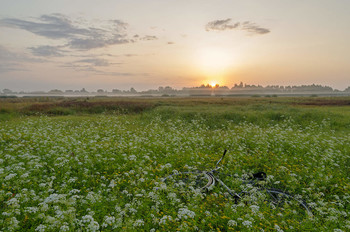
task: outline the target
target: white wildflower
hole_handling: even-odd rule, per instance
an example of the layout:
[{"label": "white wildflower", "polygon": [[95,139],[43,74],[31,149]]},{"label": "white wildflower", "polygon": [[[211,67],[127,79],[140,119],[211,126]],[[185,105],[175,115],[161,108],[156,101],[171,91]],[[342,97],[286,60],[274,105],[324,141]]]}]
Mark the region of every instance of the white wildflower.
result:
[{"label": "white wildflower", "polygon": [[104,220],[104,224],[103,222],[102,227],[105,227],[113,225],[115,222],[115,217],[113,216],[105,216]]},{"label": "white wildflower", "polygon": [[108,187],[113,188],[115,187],[116,183],[113,179],[112,179]]},{"label": "white wildflower", "polygon": [[69,226],[67,225],[62,225],[60,228],[60,232],[64,232],[69,231]]},{"label": "white wildflower", "polygon": [[9,229],[12,230],[10,229],[17,230],[15,229],[19,228],[19,224],[20,222],[15,218],[17,217],[12,217],[11,219],[10,217],[9,224]]},{"label": "white wildflower", "polygon": [[35,231],[42,232],[44,232],[47,227],[47,226],[40,224],[40,225],[36,227]]},{"label": "white wildflower", "polygon": [[234,220],[229,220],[227,224],[229,227],[237,226],[237,222]]},{"label": "white wildflower", "polygon": [[278,232],[283,232],[283,231],[276,223],[274,226],[274,229]]},{"label": "white wildflower", "polygon": [[99,226],[98,221],[97,223],[91,215],[86,215],[82,217],[82,221],[86,226],[87,230],[90,231],[94,232],[99,230]]},{"label": "white wildflower", "polygon": [[185,219],[190,218],[194,218],[195,216],[195,212],[192,211],[187,209],[188,208],[180,208],[178,212],[178,218],[180,219],[184,218]]},{"label": "white wildflower", "polygon": [[242,223],[245,227],[250,228],[252,227],[252,222],[248,220],[244,221]]},{"label": "white wildflower", "polygon": [[205,213],[205,215],[209,217],[210,215],[211,217],[211,213],[212,212],[208,211],[203,212]]},{"label": "white wildflower", "polygon": [[16,173],[12,173],[8,175],[3,179],[7,180],[10,180],[16,176],[18,175]]},{"label": "white wildflower", "polygon": [[133,224],[133,227],[139,227],[144,225],[144,221],[141,219],[136,220]]},{"label": "white wildflower", "polygon": [[164,215],[166,216],[164,216],[159,220],[159,224],[166,224],[166,222],[172,220],[172,217],[170,216]]},{"label": "white wildflower", "polygon": [[255,214],[259,212],[260,207],[256,205],[251,205],[250,207],[253,213]]}]

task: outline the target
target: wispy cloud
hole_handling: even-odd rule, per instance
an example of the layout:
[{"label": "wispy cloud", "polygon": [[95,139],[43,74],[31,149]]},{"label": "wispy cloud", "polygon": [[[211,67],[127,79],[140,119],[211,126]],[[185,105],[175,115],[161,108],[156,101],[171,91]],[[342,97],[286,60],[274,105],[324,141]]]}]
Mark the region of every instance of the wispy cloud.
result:
[{"label": "wispy cloud", "polygon": [[147,36],[145,36],[139,39],[147,41],[148,40],[155,40],[159,39],[155,36],[145,35]]},{"label": "wispy cloud", "polygon": [[98,75],[116,76],[122,76],[127,77],[125,76],[132,77],[149,76],[149,74],[147,73],[138,73],[122,72],[112,72],[97,70],[96,73]]},{"label": "wispy cloud", "polygon": [[39,36],[49,39],[62,41],[62,46],[53,46],[45,45],[29,48],[34,56],[57,57],[65,55],[63,48],[79,51],[85,51],[97,48],[107,47],[112,45],[133,43],[141,40],[146,41],[155,40],[159,39],[153,35],[149,35],[141,36],[137,34],[129,38],[128,31],[129,24],[121,20],[110,20],[86,21],[82,19],[78,20],[65,15],[55,13],[57,14],[43,15],[37,18],[24,19],[18,18],[0,18],[0,27],[4,27],[15,28],[27,31]]},{"label": "wispy cloud", "polygon": [[111,64],[108,60],[99,58],[91,58],[89,59],[84,59],[76,61],[76,63],[81,63],[90,64],[94,66],[109,66]]},{"label": "wispy cloud", "polygon": [[26,69],[26,68],[22,66],[18,66],[17,64],[13,63],[0,63],[0,73],[5,73],[15,71],[28,71],[28,69]]},{"label": "wispy cloud", "polygon": [[[122,77],[141,76],[147,76],[150,74],[146,73],[141,73],[123,72],[107,71],[103,69],[98,69],[98,66],[105,66],[103,65],[95,64],[95,62],[99,62],[101,61],[87,59],[85,60],[81,60],[76,62],[70,63],[66,63],[62,65],[60,67],[73,69],[73,70],[81,72],[81,71],[91,73],[95,75],[97,75]],[[108,62],[107,66],[110,64]]]},{"label": "wispy cloud", "polygon": [[261,27],[254,23],[247,21],[242,23],[241,24],[241,30],[243,30],[253,34],[265,34],[270,33],[270,30],[266,28]]},{"label": "wispy cloud", "polygon": [[[83,50],[89,50],[89,49],[105,47],[110,45],[130,43],[133,40],[128,39],[126,31],[128,24],[120,20],[110,20],[97,23],[93,22],[88,22],[86,26],[81,22],[75,22],[65,15],[59,14],[53,14],[49,15],[42,15],[41,17],[29,20],[13,18],[6,18],[0,19],[0,26],[7,27],[16,28],[28,31],[37,35],[45,37],[49,39],[62,40],[66,41],[66,46],[74,49]],[[32,51],[34,52],[45,55],[50,53],[48,51],[49,47],[43,48],[35,49]]]},{"label": "wispy cloud", "polygon": [[29,63],[42,62],[42,60],[29,57],[25,54],[11,51],[3,46],[0,45],[0,73],[8,72],[13,71],[24,71],[28,70],[25,66],[26,63]]},{"label": "wispy cloud", "polygon": [[230,30],[234,29],[238,27],[239,27],[240,23],[231,24],[231,19],[227,19],[225,20],[218,20],[212,21],[208,23],[207,22],[206,28],[205,26],[206,31],[217,30],[217,31]]},{"label": "wispy cloud", "polygon": [[232,19],[228,18],[229,19],[210,21],[212,22],[207,23],[205,27],[206,31],[215,31],[236,30],[240,30],[248,32],[250,34],[266,34],[270,32],[270,30],[266,28],[261,27],[255,23],[249,21],[241,22],[232,22]]},{"label": "wispy cloud", "polygon": [[60,48],[63,46],[50,46],[46,45],[44,46],[32,47],[28,48],[31,50],[32,54],[36,56],[53,57],[61,57],[65,51]]},{"label": "wispy cloud", "polygon": [[128,53],[130,54],[124,54],[125,57],[129,57],[140,56],[137,54],[132,54]]}]

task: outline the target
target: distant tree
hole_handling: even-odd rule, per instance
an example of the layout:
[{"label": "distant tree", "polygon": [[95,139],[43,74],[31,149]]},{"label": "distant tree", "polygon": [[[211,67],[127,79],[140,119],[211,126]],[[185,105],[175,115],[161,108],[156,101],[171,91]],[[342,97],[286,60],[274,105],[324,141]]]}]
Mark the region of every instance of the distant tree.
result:
[{"label": "distant tree", "polygon": [[164,87],[164,88],[163,92],[167,94],[169,94],[173,93],[174,89],[172,87],[168,86]]},{"label": "distant tree", "polygon": [[64,92],[58,89],[52,89],[54,90],[50,90],[48,93],[60,94]]},{"label": "distant tree", "polygon": [[130,89],[130,93],[137,93],[137,92],[132,86]]},{"label": "distant tree", "polygon": [[106,92],[102,89],[99,89],[98,88],[97,93],[103,93]]},{"label": "distant tree", "polygon": [[13,91],[9,89],[5,88],[4,90],[3,88],[3,93],[5,94],[9,94],[13,93]]},{"label": "distant tree", "polygon": [[65,90],[65,93],[73,93],[73,90]]},{"label": "distant tree", "polygon": [[88,93],[88,91],[84,88],[83,88],[79,91],[82,93]]},{"label": "distant tree", "polygon": [[221,86],[218,88],[228,90],[230,89],[226,86]]},{"label": "distant tree", "polygon": [[347,92],[350,92],[350,86],[348,87],[343,91]]},{"label": "distant tree", "polygon": [[121,93],[122,91],[118,89],[114,89],[113,88],[112,93]]}]

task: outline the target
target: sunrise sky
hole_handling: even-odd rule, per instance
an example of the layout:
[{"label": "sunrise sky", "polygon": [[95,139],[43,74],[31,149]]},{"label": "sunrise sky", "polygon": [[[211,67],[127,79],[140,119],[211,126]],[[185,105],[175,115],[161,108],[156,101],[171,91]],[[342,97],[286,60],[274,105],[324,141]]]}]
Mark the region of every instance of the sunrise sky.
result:
[{"label": "sunrise sky", "polygon": [[168,85],[177,88],[196,86],[208,83],[216,83],[230,87],[239,82],[264,85],[286,85],[317,84],[327,85],[342,90],[350,85],[350,0],[239,0],[59,0],[0,0],[0,89],[8,88],[17,91],[48,90],[57,88],[63,90],[85,88],[90,91],[102,88],[110,91],[114,88],[144,90]]}]

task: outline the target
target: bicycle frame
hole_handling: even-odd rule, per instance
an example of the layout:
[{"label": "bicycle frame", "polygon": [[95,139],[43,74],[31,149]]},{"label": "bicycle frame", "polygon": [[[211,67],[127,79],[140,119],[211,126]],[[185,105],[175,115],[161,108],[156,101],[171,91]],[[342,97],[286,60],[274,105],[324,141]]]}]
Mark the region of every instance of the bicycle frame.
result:
[{"label": "bicycle frame", "polygon": [[[208,179],[208,183],[200,189],[208,191],[212,189],[216,182],[220,183],[234,199],[236,204],[242,199],[247,192],[243,191],[236,193],[229,188],[223,181],[221,181],[217,175],[221,167],[218,165],[221,163],[227,152],[226,148],[222,156],[216,164],[215,168],[209,171],[185,172],[181,172],[184,174],[192,174],[196,173],[196,175],[202,173]],[[280,200],[283,198],[288,199],[292,199],[297,202],[306,211],[309,216],[313,216],[312,212],[304,201],[299,199],[294,198],[293,196],[283,191],[278,189],[262,187],[258,187],[259,191],[265,191],[275,200]],[[252,178],[247,179],[241,179],[248,184],[255,186],[256,182],[260,180],[265,180],[267,174],[263,172],[260,172],[253,174]],[[163,180],[164,182],[170,177],[174,175],[170,175]],[[176,175],[178,174],[173,174]]]},{"label": "bicycle frame", "polygon": [[222,167],[218,167],[219,163],[222,161],[225,156],[227,152],[227,149],[225,149],[223,154],[219,161],[216,164],[216,165],[215,169],[211,170],[212,171],[205,172],[210,183],[211,183],[208,187],[206,186],[204,187],[208,189],[215,185],[215,181],[219,182],[228,192],[228,193],[236,199],[242,198],[237,194],[233,192],[227,185],[216,176],[215,177],[214,172],[216,172]]}]

